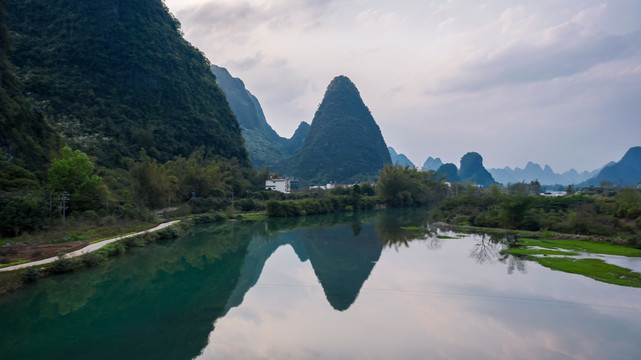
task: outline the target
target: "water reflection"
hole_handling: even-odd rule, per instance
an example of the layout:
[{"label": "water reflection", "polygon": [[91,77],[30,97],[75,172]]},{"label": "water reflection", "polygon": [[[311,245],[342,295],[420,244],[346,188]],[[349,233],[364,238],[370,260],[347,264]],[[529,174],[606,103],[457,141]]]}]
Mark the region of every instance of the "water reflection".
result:
[{"label": "water reflection", "polygon": [[[402,247],[409,247],[410,242],[421,239],[430,239],[430,246],[434,249],[440,248],[440,242],[436,235],[436,230],[430,227],[428,222],[429,216],[429,212],[425,210],[407,209],[391,209],[380,213],[376,222],[376,230],[380,239],[386,247],[398,249]],[[421,230],[407,230],[408,227],[417,228]]]},{"label": "water reflection", "polygon": [[104,266],[71,275],[48,279],[25,291],[0,298],[0,358],[32,359],[55,358],[80,359],[144,359],[186,359],[196,357],[206,345],[208,336],[216,319],[224,315],[227,301],[237,284],[247,246],[257,229],[231,224],[204,229],[176,241],[144,248],[139,256],[124,256]]},{"label": "water reflection", "polygon": [[[581,318],[607,325],[614,335],[593,334],[602,346],[618,336],[625,340],[625,352],[635,347],[627,340],[640,326],[624,323],[587,305],[574,306],[572,296],[628,305],[630,290],[623,290],[619,296],[609,285],[576,282],[565,275],[536,267],[526,280],[524,260],[500,254],[503,244],[498,238],[475,234],[464,239],[439,239],[440,230],[430,227],[426,211],[397,210],[243,223],[201,227],[188,236],[142,249],[137,254],[124,256],[96,269],[46,280],[22,292],[0,298],[0,358],[30,359],[53,358],[86,359],[158,359],[227,358],[209,353],[212,348],[229,347],[229,357],[326,357],[411,357],[442,356],[435,348],[455,357],[466,357],[478,350],[480,358],[517,357],[519,348],[546,357],[536,346],[526,342],[518,333],[544,335],[547,340],[567,339],[574,347],[582,336],[568,336]],[[559,303],[570,308],[569,314],[558,312],[568,323],[557,325],[545,315],[549,305]],[[489,327],[512,341],[513,348],[486,336]],[[292,351],[262,354],[249,352],[262,347]],[[569,334],[556,334],[554,327],[561,327]],[[559,294],[559,300],[547,298],[547,293]],[[310,338],[297,338],[308,329]],[[402,227],[420,227],[426,230],[406,230]],[[609,293],[607,300],[600,299],[600,293]],[[265,273],[272,277],[265,283]],[[565,344],[554,346],[567,349]],[[494,352],[498,348],[506,353]]]}]

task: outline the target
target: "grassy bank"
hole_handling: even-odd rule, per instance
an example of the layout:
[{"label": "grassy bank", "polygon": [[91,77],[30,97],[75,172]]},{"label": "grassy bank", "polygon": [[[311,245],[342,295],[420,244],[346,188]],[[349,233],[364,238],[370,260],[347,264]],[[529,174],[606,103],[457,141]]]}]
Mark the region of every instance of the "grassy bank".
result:
[{"label": "grassy bank", "polygon": [[56,261],[48,264],[11,271],[0,272],[0,294],[7,293],[18,289],[29,283],[35,282],[42,278],[69,273],[80,270],[97,266],[110,258],[127,253],[130,249],[138,247],[143,247],[156,242],[175,238],[185,233],[186,230],[191,227],[194,222],[187,220],[173,225],[157,231],[143,233],[139,235],[126,238],[106,245],[98,250],[79,256],[72,258],[60,255]]},{"label": "grassy bank", "polygon": [[555,270],[582,275],[598,281],[616,285],[634,287],[641,287],[641,274],[632,271],[615,265],[609,264],[602,260],[598,259],[578,259],[567,257],[534,257],[534,260],[543,266]]},{"label": "grassy bank", "polygon": [[611,284],[634,287],[641,287],[641,274],[628,269],[607,263],[600,259],[578,259],[574,257],[582,253],[637,257],[641,257],[641,250],[625,246],[608,243],[583,240],[541,239],[519,238],[511,248],[503,250],[502,253],[518,256],[522,256],[543,266],[554,270],[586,276],[595,280]]}]

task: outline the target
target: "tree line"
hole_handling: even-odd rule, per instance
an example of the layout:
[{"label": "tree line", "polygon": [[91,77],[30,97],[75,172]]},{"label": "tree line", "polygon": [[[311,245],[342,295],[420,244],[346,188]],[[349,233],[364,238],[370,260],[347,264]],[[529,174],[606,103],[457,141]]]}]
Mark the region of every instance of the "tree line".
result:
[{"label": "tree line", "polygon": [[123,158],[120,167],[113,169],[96,167],[90,157],[82,151],[64,146],[45,172],[35,173],[13,163],[4,152],[0,153],[0,233],[4,236],[17,236],[24,232],[31,232],[50,229],[68,221],[90,221],[102,226],[119,221],[151,221],[156,217],[152,210],[192,201],[198,211],[204,212],[211,209],[202,206],[203,199],[219,199],[217,208],[225,208],[232,194],[243,196],[262,190],[265,180],[269,175],[268,171],[256,172],[234,158],[227,159],[209,154],[201,147],[187,157],[178,156],[164,163],[160,163],[142,151],[138,160]]}]

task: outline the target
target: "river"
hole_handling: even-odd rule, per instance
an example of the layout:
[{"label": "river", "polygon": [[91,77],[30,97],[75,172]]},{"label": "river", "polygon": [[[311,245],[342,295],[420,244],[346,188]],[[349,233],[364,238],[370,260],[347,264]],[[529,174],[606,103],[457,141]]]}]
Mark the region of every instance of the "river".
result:
[{"label": "river", "polygon": [[401,229],[405,226],[429,227],[426,211],[408,210],[373,212],[199,226],[181,238],[138,249],[90,270],[41,280],[21,291],[0,298],[0,359],[363,359],[636,359],[641,352],[641,289],[606,284],[578,275],[555,271],[499,252],[503,247],[499,239],[481,235],[458,234],[431,229],[428,233]]}]

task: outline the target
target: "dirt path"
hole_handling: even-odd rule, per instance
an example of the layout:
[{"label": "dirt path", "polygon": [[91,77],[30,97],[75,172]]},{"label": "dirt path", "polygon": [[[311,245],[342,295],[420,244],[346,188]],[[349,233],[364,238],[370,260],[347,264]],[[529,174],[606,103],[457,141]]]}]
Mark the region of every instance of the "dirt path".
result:
[{"label": "dirt path", "polygon": [[[64,257],[69,258],[80,256],[99,249],[109,244],[123,239],[140,235],[146,233],[160,230],[180,221],[179,219],[161,224],[153,228],[143,231],[102,241],[97,243],[91,244],[78,250],[65,254]],[[58,256],[45,259],[12,266],[0,268],[0,272],[12,271],[29,267],[51,263],[58,260]]]}]

